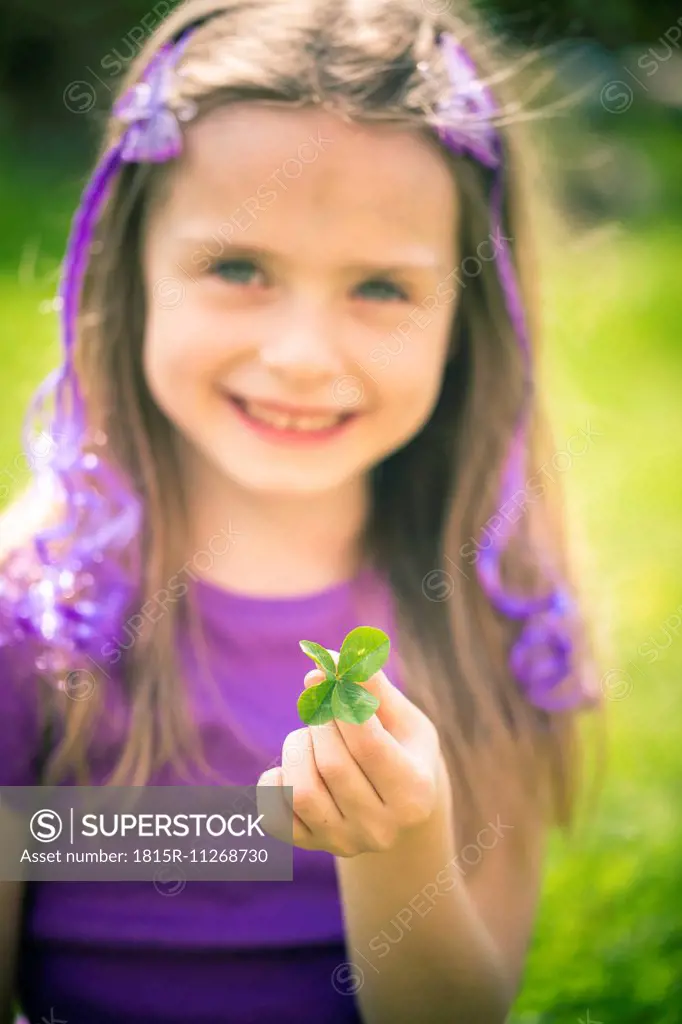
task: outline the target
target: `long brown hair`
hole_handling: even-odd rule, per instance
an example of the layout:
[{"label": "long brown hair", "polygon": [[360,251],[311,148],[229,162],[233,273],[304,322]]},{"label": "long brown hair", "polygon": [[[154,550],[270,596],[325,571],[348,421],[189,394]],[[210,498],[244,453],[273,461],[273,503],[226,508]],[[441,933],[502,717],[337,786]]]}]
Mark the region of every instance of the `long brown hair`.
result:
[{"label": "long brown hair", "polygon": [[[530,794],[561,822],[570,820],[578,765],[574,713],[548,714],[529,703],[510,674],[507,655],[520,627],[492,608],[476,577],[477,544],[498,508],[501,472],[524,395],[524,365],[506,307],[495,263],[478,260],[479,268],[459,289],[452,325],[451,349],[434,412],[417,436],[371,471],[372,507],[361,544],[366,559],[387,574],[395,597],[408,695],[438,725],[456,789],[474,801],[490,772],[518,772]],[[468,9],[433,17],[419,0],[300,0],[187,0],[158,29],[127,72],[121,91],[137,80],[157,49],[203,18],[186,47],[182,94],[197,103],[197,118],[222,103],[252,100],[308,106],[328,102],[345,116],[364,121],[392,119],[436,139],[425,113],[445,84],[423,74],[424,62],[437,68],[437,31],[447,29],[462,39],[485,77],[493,73],[492,45]],[[155,404],[145,383],[141,357],[146,305],[140,261],[141,238],[151,203],[159,198],[167,168],[132,164],[118,173],[97,230],[97,242],[85,279],[76,360],[93,423],[107,435],[110,454],[127,472],[142,497],[145,509],[143,602],[165,586],[181,564],[185,512],[171,424]],[[174,638],[186,605],[181,600],[133,646],[126,666],[132,724],[110,783],[143,784],[166,762],[189,763],[199,752],[175,655]],[[566,579],[567,569],[558,513],[546,491],[526,502],[503,566],[508,585],[532,594],[546,585],[547,564]],[[488,188],[483,168],[442,150],[462,196],[461,267],[490,234]],[[528,257],[520,182],[518,133],[513,125],[501,128],[508,182],[504,221],[530,309]],[[48,777],[56,779],[70,767],[86,764],[87,745],[98,706],[94,700],[69,703],[65,735],[49,762]],[[531,479],[552,447],[535,402],[526,471]],[[588,672],[585,639],[576,625],[576,663],[571,685]],[[112,119],[105,144],[115,141],[121,127]]]}]

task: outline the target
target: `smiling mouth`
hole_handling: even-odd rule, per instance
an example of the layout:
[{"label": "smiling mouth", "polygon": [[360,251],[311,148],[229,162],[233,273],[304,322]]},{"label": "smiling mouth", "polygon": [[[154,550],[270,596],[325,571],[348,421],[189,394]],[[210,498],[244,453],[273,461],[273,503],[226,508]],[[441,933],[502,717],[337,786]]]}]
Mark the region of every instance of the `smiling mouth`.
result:
[{"label": "smiling mouth", "polygon": [[357,413],[344,412],[340,413],[302,412],[291,413],[280,407],[246,399],[230,394],[225,394],[228,399],[248,421],[282,434],[327,436],[334,433],[343,425],[357,416]]}]

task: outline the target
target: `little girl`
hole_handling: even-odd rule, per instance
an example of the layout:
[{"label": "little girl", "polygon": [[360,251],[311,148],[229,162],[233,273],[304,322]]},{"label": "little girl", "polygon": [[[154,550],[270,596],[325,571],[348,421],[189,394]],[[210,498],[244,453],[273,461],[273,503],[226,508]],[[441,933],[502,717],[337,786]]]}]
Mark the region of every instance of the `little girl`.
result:
[{"label": "little girl", "polygon": [[[470,13],[442,14],[418,0],[187,0],[155,31],[122,83],[100,158],[72,224],[59,298],[65,358],[28,411],[27,445],[37,421],[54,439],[54,456],[31,490],[5,514],[0,592],[0,779],[4,785],[231,785],[292,787],[294,878],[289,882],[34,882],[1,884],[0,1009],[7,1020],[18,1004],[28,1019],[87,1024],[173,1023],[287,1024],[503,1022],[518,991],[536,908],[546,827],[569,820],[574,797],[576,711],[597,702],[588,679],[585,642],[541,465],[530,331],[522,301],[514,107]],[[346,634],[360,624],[384,629],[393,643],[387,664],[365,684],[380,700],[378,713],[364,723],[301,727],[296,698],[321,678],[298,646],[303,638],[338,651]]]}]

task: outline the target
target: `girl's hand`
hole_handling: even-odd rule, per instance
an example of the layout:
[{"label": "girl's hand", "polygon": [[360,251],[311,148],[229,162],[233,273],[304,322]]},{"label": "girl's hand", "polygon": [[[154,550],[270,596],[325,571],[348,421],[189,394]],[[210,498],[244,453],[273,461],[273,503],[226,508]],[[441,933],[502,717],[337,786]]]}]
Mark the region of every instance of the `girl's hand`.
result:
[{"label": "girl's hand", "polygon": [[[282,746],[282,764],[265,772],[258,781],[257,786],[293,787],[292,801],[283,792],[289,814],[293,808],[293,845],[306,849],[323,850],[343,858],[365,853],[391,850],[409,830],[428,821],[442,798],[443,763],[437,730],[428,717],[391,683],[381,670],[362,685],[380,699],[380,707],[370,719],[361,725],[334,720],[323,725],[304,727],[288,734]],[[266,814],[264,827],[275,837],[291,842],[287,829],[275,826]],[[315,668],[304,677],[306,688],[323,681],[324,674]]]}]

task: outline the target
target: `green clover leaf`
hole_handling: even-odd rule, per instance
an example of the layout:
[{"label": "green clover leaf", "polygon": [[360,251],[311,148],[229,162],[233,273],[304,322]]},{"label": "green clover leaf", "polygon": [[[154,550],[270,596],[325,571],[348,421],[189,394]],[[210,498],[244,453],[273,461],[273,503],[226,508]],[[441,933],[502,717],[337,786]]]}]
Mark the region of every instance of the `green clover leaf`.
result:
[{"label": "green clover leaf", "polygon": [[388,658],[390,647],[389,637],[383,631],[370,627],[358,627],[350,632],[344,640],[339,655],[338,672],[338,678],[350,682],[359,682],[366,681],[380,669]]},{"label": "green clover leaf", "polygon": [[318,684],[304,690],[300,695],[297,702],[299,716],[304,723],[310,725],[321,725],[332,720],[334,716],[332,709],[332,696],[337,684],[333,680],[326,679]]},{"label": "green clover leaf", "polygon": [[328,675],[336,678],[336,666],[333,658],[329,651],[320,645],[310,641],[300,641],[299,644],[303,652],[307,655]]},{"label": "green clover leaf", "polygon": [[339,681],[333,689],[331,696],[331,708],[335,718],[351,724],[362,724],[372,717],[378,708],[380,703],[379,699],[358,683]]},{"label": "green clover leaf", "polygon": [[299,696],[297,704],[299,716],[305,725],[319,725],[335,719],[353,724],[363,724],[374,714],[380,705],[380,701],[364,687],[357,684],[368,681],[386,663],[390,650],[390,642],[386,633],[373,627],[362,626],[354,629],[344,638],[338,659],[338,666],[330,651],[318,644],[308,641],[299,641],[302,651],[315,662],[326,675],[322,682],[306,689]]}]

